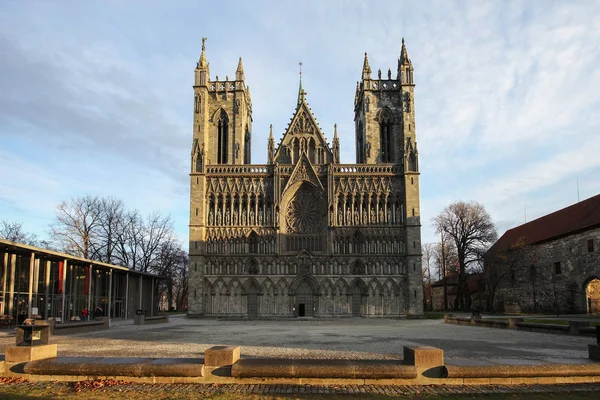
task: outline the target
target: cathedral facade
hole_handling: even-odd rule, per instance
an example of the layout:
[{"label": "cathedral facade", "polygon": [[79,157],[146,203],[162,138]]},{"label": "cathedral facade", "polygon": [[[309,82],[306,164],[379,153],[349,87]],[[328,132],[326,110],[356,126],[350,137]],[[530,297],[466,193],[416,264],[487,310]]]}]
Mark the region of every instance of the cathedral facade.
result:
[{"label": "cathedral facade", "polygon": [[339,138],[335,127],[330,146],[309,107],[301,84],[292,119],[278,144],[270,132],[267,164],[251,164],[252,104],[240,57],[234,80],[211,80],[203,39],[202,52],[195,71],[190,188],[190,258],[188,316],[264,318],[283,317],[406,317],[423,315],[422,290],[418,156],[415,123],[413,69],[403,41],[395,78],[390,71],[373,79],[366,52],[360,81],[357,85],[354,105],[356,164],[341,164]]}]

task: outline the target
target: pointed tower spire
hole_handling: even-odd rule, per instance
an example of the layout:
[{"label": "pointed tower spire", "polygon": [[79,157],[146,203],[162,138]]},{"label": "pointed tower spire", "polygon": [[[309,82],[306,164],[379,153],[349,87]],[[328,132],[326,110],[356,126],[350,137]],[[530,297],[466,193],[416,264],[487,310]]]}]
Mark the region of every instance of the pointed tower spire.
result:
[{"label": "pointed tower spire", "polygon": [[205,51],[205,43],[207,38],[202,37],[202,51],[195,70],[195,86],[206,86],[210,78],[209,75],[209,65],[206,58]]},{"label": "pointed tower spire", "polygon": [[405,43],[404,38],[402,38],[402,43],[401,52],[400,56],[398,60],[398,75],[397,79],[401,81],[402,84],[413,84],[413,74],[414,70],[410,58],[409,58]]},{"label": "pointed tower spire", "polygon": [[268,141],[268,164],[273,164],[274,154],[274,145],[273,128],[271,123],[270,128],[270,133]]},{"label": "pointed tower spire", "polygon": [[302,62],[299,62],[300,72],[299,71],[300,76],[299,83],[299,88],[297,106],[299,107],[301,104],[305,93],[302,86]]},{"label": "pointed tower spire", "polygon": [[410,59],[409,59],[405,43],[404,38],[402,38],[402,43],[400,59],[400,64],[405,65],[410,65],[412,64]]},{"label": "pointed tower spire", "polygon": [[334,124],[334,137],[332,143],[333,162],[335,163],[339,163],[340,161],[340,145],[337,130],[337,124]]},{"label": "pointed tower spire", "polygon": [[371,68],[369,64],[367,53],[365,51],[364,60],[362,74],[362,76],[363,80],[372,78],[371,77]]},{"label": "pointed tower spire", "polygon": [[208,38],[203,37],[202,40],[202,48],[200,58],[198,62],[198,67],[205,67],[207,66],[207,62],[205,52],[205,43],[207,39]]},{"label": "pointed tower spire", "polygon": [[240,56],[236,72],[236,80],[239,81],[243,81],[245,77],[242,63],[242,59]]}]

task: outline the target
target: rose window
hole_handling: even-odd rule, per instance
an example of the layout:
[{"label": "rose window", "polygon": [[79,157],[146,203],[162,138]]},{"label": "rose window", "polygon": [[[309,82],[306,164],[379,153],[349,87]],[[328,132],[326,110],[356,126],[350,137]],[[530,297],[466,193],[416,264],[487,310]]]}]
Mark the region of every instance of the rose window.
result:
[{"label": "rose window", "polygon": [[321,201],[318,195],[311,190],[303,186],[298,191],[288,206],[286,215],[287,229],[287,233],[298,233],[302,234],[319,232],[322,224]]}]

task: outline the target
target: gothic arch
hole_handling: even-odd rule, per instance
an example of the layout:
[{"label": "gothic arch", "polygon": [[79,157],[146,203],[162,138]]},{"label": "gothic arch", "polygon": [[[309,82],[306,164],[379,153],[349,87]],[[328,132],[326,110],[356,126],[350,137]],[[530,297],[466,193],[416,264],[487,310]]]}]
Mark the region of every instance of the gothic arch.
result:
[{"label": "gothic arch", "polygon": [[379,111],[376,116],[375,120],[381,123],[383,121],[391,121],[389,122],[394,123],[396,122],[396,118],[394,113],[390,108],[389,106],[386,106],[379,110]]},{"label": "gothic arch", "polygon": [[363,261],[358,259],[351,264],[351,268],[350,273],[352,275],[366,275],[366,267]]},{"label": "gothic arch", "polygon": [[340,278],[336,281],[335,286],[338,290],[339,288],[340,293],[346,293],[346,295],[349,291],[349,286],[345,279],[341,278]]},{"label": "gothic arch", "polygon": [[294,295],[298,289],[299,286],[305,281],[311,288],[314,294],[320,294],[319,286],[315,278],[310,275],[304,274],[295,277],[289,286],[290,294]]},{"label": "gothic arch", "polygon": [[226,295],[227,292],[228,294],[228,286],[226,282],[225,282],[223,278],[218,278],[213,285],[213,294],[222,295]]},{"label": "gothic arch", "polygon": [[373,278],[369,283],[368,287],[370,288],[368,289],[375,291],[376,289],[378,293],[383,293],[383,288],[381,283],[375,278]]},{"label": "gothic arch", "polygon": [[283,295],[287,293],[288,291],[288,281],[281,277],[277,283],[277,291],[279,295]]},{"label": "gothic arch", "polygon": [[254,257],[250,258],[246,261],[246,266],[245,270],[246,274],[251,275],[259,275],[260,273],[260,266],[258,262]]},{"label": "gothic arch", "polygon": [[367,286],[364,281],[360,278],[356,278],[351,282],[350,287],[351,290],[355,288],[356,286],[359,290],[360,289],[361,294],[366,294],[368,289],[367,290]]},{"label": "gothic arch", "polygon": [[250,278],[245,281],[245,282],[243,286],[244,292],[243,290],[243,294],[253,293],[257,293],[258,294],[262,293],[261,288],[261,286],[255,278]]},{"label": "gothic arch", "polygon": [[210,119],[210,122],[214,124],[216,124],[217,123],[220,116],[224,114],[223,113],[226,115],[228,120],[232,120],[229,117],[229,115],[225,109],[225,108],[221,106],[213,113]]},{"label": "gothic arch", "polygon": [[329,292],[333,293],[334,287],[331,281],[327,278],[326,278],[321,282],[320,287],[321,294],[325,294]]},{"label": "gothic arch", "polygon": [[270,278],[266,278],[262,283],[261,288],[261,292],[264,293],[269,293],[271,289],[274,293],[276,290],[276,286],[272,280]]}]

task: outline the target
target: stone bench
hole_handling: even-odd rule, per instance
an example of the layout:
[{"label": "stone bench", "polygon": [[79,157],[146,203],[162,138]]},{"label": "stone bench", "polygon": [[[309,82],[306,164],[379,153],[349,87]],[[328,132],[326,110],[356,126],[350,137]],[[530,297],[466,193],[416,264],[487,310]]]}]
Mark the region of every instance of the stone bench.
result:
[{"label": "stone bench", "polygon": [[311,378],[364,379],[413,379],[417,377],[417,367],[409,365],[404,365],[394,360],[341,360],[319,359],[242,359],[233,364],[230,375],[236,378]]},{"label": "stone bench", "polygon": [[47,323],[50,327],[51,334],[56,335],[61,335],[77,333],[90,332],[106,329],[110,329],[110,319],[107,317],[99,317],[92,321],[78,322],[56,323],[53,319],[49,319]]},{"label": "stone bench", "polygon": [[204,373],[203,359],[194,358],[111,358],[99,357],[57,357],[29,362],[22,368],[26,374],[41,375],[98,376],[156,377],[202,377]]},{"label": "stone bench", "polygon": [[134,325],[144,325],[162,323],[168,323],[169,319],[168,315],[166,315],[147,317],[143,314],[141,315],[135,315],[134,318]]}]

